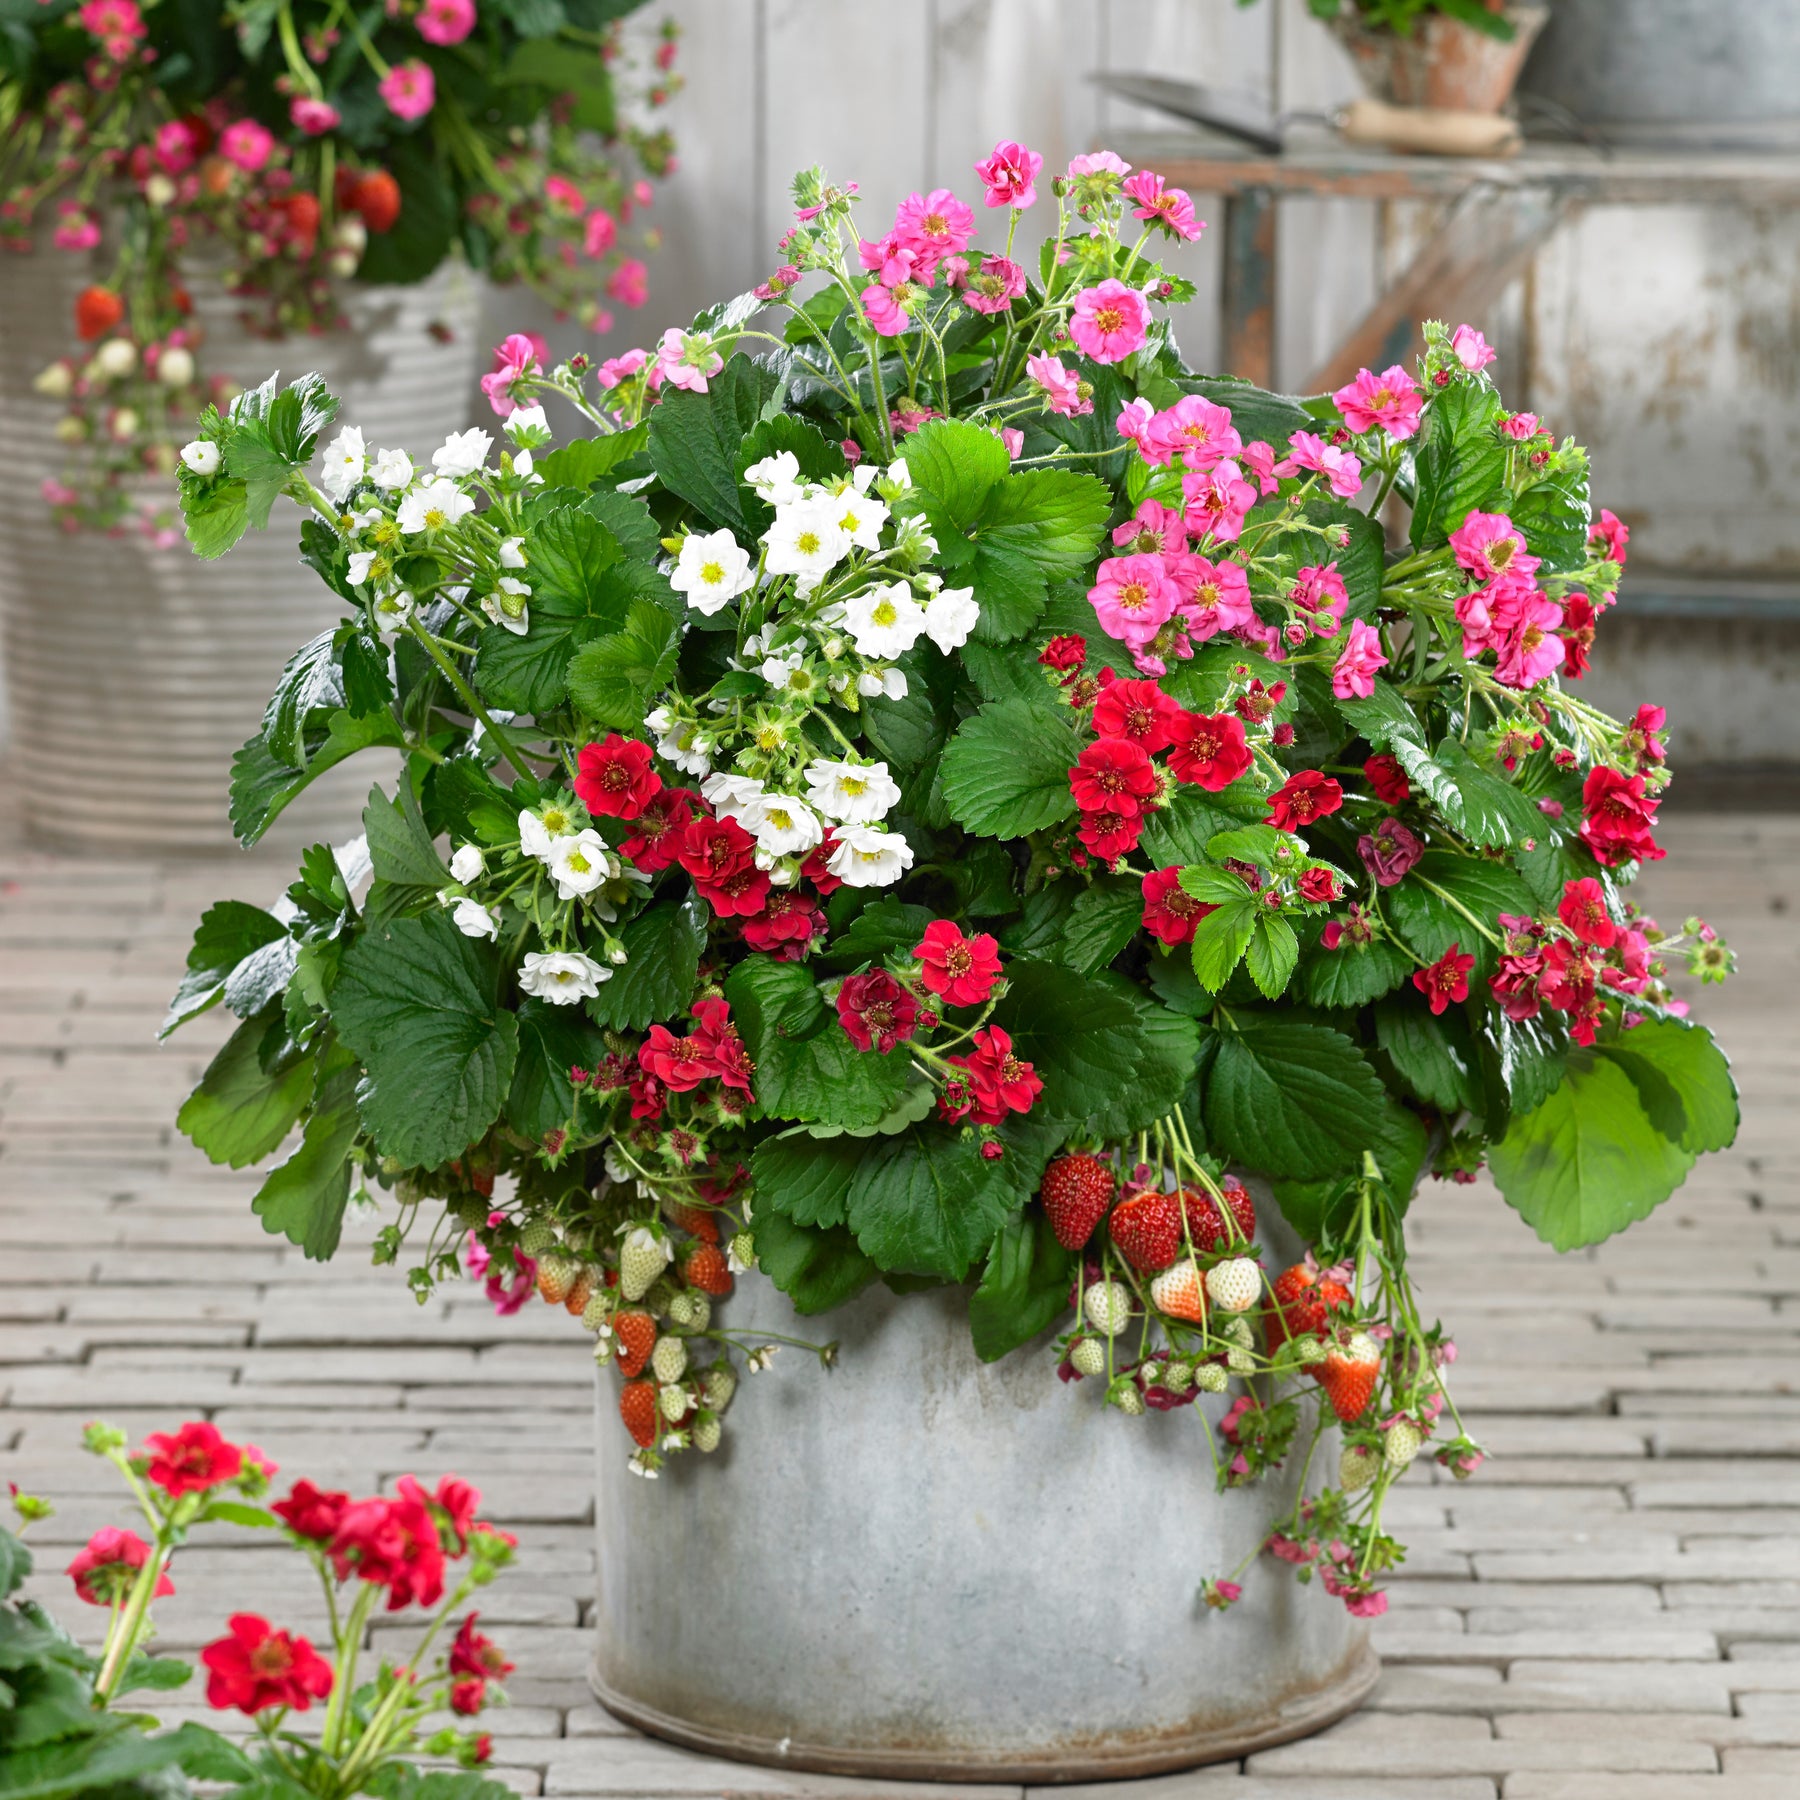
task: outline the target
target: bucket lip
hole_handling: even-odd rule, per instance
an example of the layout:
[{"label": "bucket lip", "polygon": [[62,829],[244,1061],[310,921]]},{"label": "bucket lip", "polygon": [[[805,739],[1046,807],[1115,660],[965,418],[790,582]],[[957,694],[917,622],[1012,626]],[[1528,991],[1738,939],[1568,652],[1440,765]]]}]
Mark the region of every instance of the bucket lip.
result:
[{"label": "bucket lip", "polygon": [[682,1747],[728,1760],[817,1773],[898,1780],[1039,1785],[1114,1780],[1168,1773],[1239,1758],[1321,1731],[1361,1707],[1381,1673],[1379,1656],[1365,1634],[1339,1673],[1322,1686],[1298,1694],[1276,1709],[1230,1726],[1165,1737],[1151,1743],[1074,1749],[1062,1754],[1038,1751],[860,1748],[710,1729],[633,1699],[612,1687],[599,1672],[598,1657],[590,1668],[589,1685],[599,1703],[625,1725]]}]

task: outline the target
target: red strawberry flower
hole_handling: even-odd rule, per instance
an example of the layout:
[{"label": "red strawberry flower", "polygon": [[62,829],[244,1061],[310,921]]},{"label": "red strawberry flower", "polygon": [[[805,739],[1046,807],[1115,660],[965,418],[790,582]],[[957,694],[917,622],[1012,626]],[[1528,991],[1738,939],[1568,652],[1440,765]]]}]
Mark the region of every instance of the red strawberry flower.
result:
[{"label": "red strawberry flower", "polygon": [[308,1639],[273,1629],[265,1618],[239,1612],[228,1620],[229,1635],[205,1647],[200,1659],[209,1671],[206,1700],[217,1710],[234,1709],[252,1715],[274,1706],[307,1711],[314,1699],[329,1696],[334,1680],[332,1667],[314,1651]]},{"label": "red strawberry flower", "polygon": [[647,743],[626,739],[614,731],[601,743],[588,743],[580,749],[574,791],[591,813],[627,820],[636,820],[664,785],[652,766],[653,752]]},{"label": "red strawberry flower", "polygon": [[680,854],[685,828],[698,811],[699,797],[692,790],[684,788],[662,788],[649,799],[634,820],[635,831],[618,846],[620,855],[645,873],[655,873],[672,865]]},{"label": "red strawberry flower", "polygon": [[1141,810],[1141,802],[1155,795],[1159,785],[1155,765],[1141,744],[1124,737],[1104,737],[1084,748],[1070,774],[1070,786],[1077,804],[1084,813],[1108,811],[1135,817]]},{"label": "red strawberry flower", "polygon": [[935,920],[928,926],[914,952],[922,966],[920,979],[927,990],[953,1007],[985,1004],[1002,972],[995,937],[985,933],[967,938],[952,920]]},{"label": "red strawberry flower", "polygon": [[972,1054],[947,1059],[967,1072],[969,1113],[980,1124],[999,1124],[1009,1112],[1027,1113],[1044,1086],[1031,1064],[1014,1055],[1012,1036],[997,1025],[974,1033]]},{"label": "red strawberry flower", "polygon": [[1602,949],[1611,948],[1619,934],[1608,910],[1604,892],[1599,882],[1592,877],[1567,882],[1558,909],[1558,915],[1562,922],[1582,943]]},{"label": "red strawberry flower", "polygon": [[1307,869],[1300,877],[1297,886],[1302,898],[1313,903],[1333,903],[1341,897],[1341,888],[1338,877],[1332,869],[1321,867]]},{"label": "red strawberry flower", "polygon": [[1180,866],[1170,866],[1143,876],[1141,886],[1144,900],[1143,927],[1168,947],[1192,942],[1200,921],[1215,909],[1214,905],[1200,901],[1183,890],[1179,885]]},{"label": "red strawberry flower", "polygon": [[1295,831],[1339,809],[1342,803],[1342,790],[1338,782],[1316,770],[1304,770],[1293,774],[1282,787],[1269,796],[1267,822],[1284,831]]},{"label": "red strawberry flower", "polygon": [[790,889],[772,889],[762,912],[745,920],[742,927],[745,942],[754,950],[772,954],[777,960],[802,961],[826,931],[826,920],[815,899]]},{"label": "red strawberry flower", "polygon": [[701,1044],[716,1067],[719,1078],[725,1086],[738,1089],[748,1094],[754,1066],[731,1019],[729,1005],[724,999],[710,998],[695,1003],[689,1011],[696,1022],[690,1035],[692,1040]]},{"label": "red strawberry flower", "polygon": [[271,1509],[297,1537],[326,1544],[334,1537],[351,1497],[345,1492],[320,1490],[309,1480],[302,1478],[296,1482],[286,1499],[274,1503]]},{"label": "red strawberry flower", "polygon": [[190,1493],[200,1493],[234,1480],[243,1471],[243,1450],[225,1441],[215,1426],[202,1422],[187,1422],[173,1434],[153,1434],[145,1440],[146,1477],[175,1499]]},{"label": "red strawberry flower", "polygon": [[762,911],[771,886],[769,875],[755,865],[756,840],[732,819],[696,818],[686,826],[679,858],[680,866],[692,877],[696,891],[720,917],[753,916]]},{"label": "red strawberry flower", "polygon": [[356,1502],[346,1509],[328,1550],[340,1581],[354,1577],[388,1589],[388,1611],[397,1611],[412,1602],[429,1607],[441,1599],[445,1562],[437,1526],[421,1497],[375,1498]]},{"label": "red strawberry flower", "polygon": [[1643,775],[1626,776],[1612,768],[1602,765],[1590,770],[1583,787],[1584,820],[1579,834],[1597,860],[1608,867],[1628,860],[1649,861],[1662,859],[1666,852],[1651,837],[1658,801],[1648,796]]},{"label": "red strawberry flower", "polygon": [[1411,979],[1415,988],[1427,997],[1433,1015],[1441,1015],[1451,1003],[1461,1003],[1468,998],[1470,986],[1469,978],[1475,962],[1475,956],[1459,954],[1459,945],[1453,942],[1441,958],[1428,968],[1415,972]]},{"label": "red strawberry flower", "polygon": [[1110,810],[1083,812],[1079,829],[1080,841],[1096,856],[1109,863],[1128,854],[1138,846],[1144,820],[1136,812],[1128,813]]},{"label": "red strawberry flower", "polygon": [[913,1036],[919,1011],[914,997],[883,969],[864,974],[849,976],[839,989],[836,1004],[841,1026],[859,1050],[867,1051],[873,1048],[885,1056],[900,1042]]},{"label": "red strawberry flower", "polygon": [[1387,805],[1400,805],[1410,797],[1410,784],[1396,757],[1386,752],[1369,757],[1364,764],[1364,773],[1377,798]]},{"label": "red strawberry flower", "polygon": [[1171,725],[1172,747],[1168,765],[1179,780],[1192,783],[1214,793],[1223,790],[1250,768],[1252,760],[1241,721],[1233,715],[1200,715],[1184,711]]},{"label": "red strawberry flower", "polygon": [[1182,717],[1183,709],[1151,680],[1119,680],[1111,684],[1099,697],[1093,710],[1093,727],[1099,738],[1124,738],[1138,745],[1141,750],[1152,755],[1173,743],[1173,723]]},{"label": "red strawberry flower", "polygon": [[[132,1532],[114,1527],[105,1527],[96,1532],[66,1567],[81,1601],[98,1606],[113,1606],[124,1600],[140,1571],[151,1558],[151,1546]],[[152,1598],[162,1598],[175,1594],[174,1586],[166,1571],[160,1574]]]}]

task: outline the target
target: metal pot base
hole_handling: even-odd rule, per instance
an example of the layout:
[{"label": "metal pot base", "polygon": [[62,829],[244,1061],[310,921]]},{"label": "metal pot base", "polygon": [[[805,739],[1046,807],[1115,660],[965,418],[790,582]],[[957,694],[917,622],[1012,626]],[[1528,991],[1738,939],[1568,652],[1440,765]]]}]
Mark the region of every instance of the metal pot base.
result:
[{"label": "metal pot base", "polygon": [[1059,1753],[850,1747],[709,1729],[629,1698],[609,1686],[596,1669],[590,1669],[589,1686],[605,1710],[632,1728],[697,1752],[731,1760],[810,1772],[893,1780],[1049,1784],[1126,1779],[1180,1771],[1207,1764],[1233,1760],[1321,1731],[1361,1707],[1377,1682],[1381,1663],[1372,1646],[1362,1643],[1342,1676],[1266,1715],[1248,1717],[1234,1725],[1109,1746],[1077,1747]]}]

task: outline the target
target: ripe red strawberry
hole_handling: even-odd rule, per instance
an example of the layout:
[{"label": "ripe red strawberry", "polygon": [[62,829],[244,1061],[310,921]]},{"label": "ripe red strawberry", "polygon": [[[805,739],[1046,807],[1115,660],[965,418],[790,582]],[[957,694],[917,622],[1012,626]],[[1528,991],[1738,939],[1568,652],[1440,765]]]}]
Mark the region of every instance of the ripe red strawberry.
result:
[{"label": "ripe red strawberry", "polygon": [[629,1379],[640,1375],[654,1349],[658,1334],[654,1321],[649,1314],[642,1312],[619,1312],[612,1318],[612,1328],[618,1344],[617,1365],[621,1373]]},{"label": "ripe red strawberry", "polygon": [[1045,1169],[1039,1194],[1057,1240],[1068,1251],[1084,1248],[1111,1201],[1115,1190],[1115,1178],[1110,1168],[1098,1158],[1088,1153],[1072,1153],[1058,1158]]},{"label": "ripe red strawberry", "polygon": [[669,1216],[674,1223],[694,1236],[710,1244],[717,1244],[721,1238],[717,1215],[713,1210],[696,1205],[677,1203],[668,1208]]},{"label": "ripe red strawberry", "polygon": [[1193,1189],[1183,1189],[1180,1198],[1186,1217],[1188,1233],[1197,1252],[1207,1254],[1235,1246],[1239,1247],[1254,1240],[1257,1220],[1253,1201],[1246,1188],[1229,1176],[1221,1186],[1236,1229],[1236,1234],[1228,1230],[1218,1206],[1209,1194]]},{"label": "ripe red strawberry", "polygon": [[1113,1210],[1108,1224],[1112,1240],[1134,1269],[1142,1273],[1155,1273],[1172,1263],[1181,1248],[1181,1216],[1174,1195],[1152,1191],[1121,1202]]},{"label": "ripe red strawberry", "polygon": [[1318,1380],[1339,1419],[1347,1424],[1360,1417],[1368,1407],[1382,1364],[1381,1346],[1374,1338],[1363,1332],[1355,1332],[1344,1342],[1332,1342],[1318,1371]]},{"label": "ripe red strawberry", "polygon": [[1150,1288],[1151,1301],[1160,1311],[1172,1317],[1203,1325],[1207,1315],[1206,1287],[1195,1264],[1189,1259],[1177,1263],[1154,1278]]},{"label": "ripe red strawberry", "polygon": [[1323,1337],[1327,1329],[1331,1310],[1350,1301],[1350,1291],[1337,1281],[1323,1278],[1320,1271],[1303,1262],[1290,1267],[1279,1276],[1272,1289],[1277,1307],[1270,1309],[1265,1320],[1266,1341],[1271,1355],[1285,1341],[1307,1335]]},{"label": "ripe red strawberry", "polygon": [[620,1399],[620,1415],[635,1442],[643,1449],[654,1444],[657,1435],[660,1413],[658,1387],[653,1380],[630,1381],[622,1389]]},{"label": "ripe red strawberry", "polygon": [[717,1297],[729,1295],[734,1285],[724,1253],[716,1245],[703,1243],[695,1247],[682,1266],[682,1274],[687,1283]]}]

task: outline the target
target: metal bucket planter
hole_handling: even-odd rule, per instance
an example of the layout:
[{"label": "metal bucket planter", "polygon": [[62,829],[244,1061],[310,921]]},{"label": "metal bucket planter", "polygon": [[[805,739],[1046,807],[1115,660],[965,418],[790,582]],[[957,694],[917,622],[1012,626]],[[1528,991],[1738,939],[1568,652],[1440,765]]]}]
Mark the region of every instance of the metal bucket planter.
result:
[{"label": "metal bucket planter", "polygon": [[1351,57],[1372,97],[1392,105],[1497,114],[1510,98],[1529,49],[1549,14],[1542,5],[1520,5],[1504,8],[1516,31],[1511,41],[1500,41],[1444,15],[1430,14],[1419,21],[1410,35],[1363,24],[1353,10],[1341,12],[1331,23],[1332,30]]},{"label": "metal bucket planter", "polygon": [[[32,391],[32,377],[67,349],[73,295],[93,276],[81,260],[57,250],[0,258],[0,587],[10,719],[10,772],[30,831],[40,842],[98,852],[197,853],[231,846],[226,793],[232,755],[254,731],[282,665],[299,645],[332,621],[337,603],[298,560],[294,524],[247,536],[223,562],[202,563],[181,543],[159,551],[141,537],[62,533],[39,497],[39,482],[62,464],[53,431],[61,405]],[[448,266],[419,287],[361,290],[349,298],[349,331],[275,343],[247,336],[228,298],[216,292],[196,295],[208,369],[256,381],[278,366],[288,376],[317,369],[343,401],[341,419],[361,426],[371,442],[424,450],[463,425],[478,353],[476,283],[459,267]],[[371,779],[366,760],[323,777],[278,820],[274,834],[283,844],[352,830]]]},{"label": "metal bucket planter", "polygon": [[[1198,1423],[1180,1413],[1129,1419],[1101,1406],[1094,1383],[1064,1387],[1041,1347],[985,1367],[974,1358],[959,1292],[894,1295],[879,1285],[824,1319],[800,1319],[761,1275],[744,1276],[729,1307],[733,1328],[840,1341],[840,1365],[827,1374],[795,1350],[740,1385],[716,1456],[678,1459],[656,1484],[630,1476],[612,1372],[602,1372],[598,1449],[595,1692],[607,1709],[637,1728],[717,1756],[868,1777],[1056,1782],[1130,1777],[1234,1757],[1323,1728],[1360,1704],[1378,1673],[1366,1626],[1280,1568],[1254,1567],[1243,1598],[1225,1614],[1208,1613],[1196,1593],[1201,1579],[1232,1570],[1293,1503],[1296,1471],[1219,1495]],[[1260,1238],[1275,1256],[1298,1252],[1278,1220]],[[1203,1400],[1215,1422],[1227,1399]]]}]

